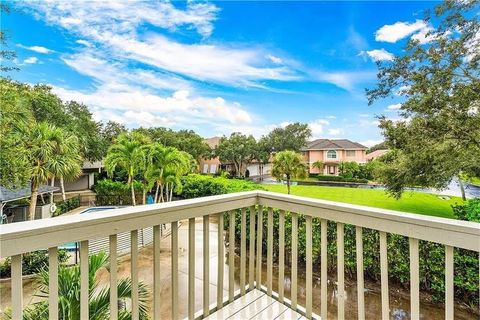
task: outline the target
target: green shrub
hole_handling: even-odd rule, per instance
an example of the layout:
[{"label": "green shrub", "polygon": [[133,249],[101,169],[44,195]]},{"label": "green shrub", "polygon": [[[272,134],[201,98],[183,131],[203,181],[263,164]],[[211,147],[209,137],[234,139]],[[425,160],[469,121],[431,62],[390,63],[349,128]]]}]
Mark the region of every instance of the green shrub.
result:
[{"label": "green shrub", "polygon": [[[43,269],[48,266],[48,251],[44,250],[39,250],[33,252],[22,254],[22,275],[28,275],[35,274],[39,272]],[[3,263],[0,263],[0,278],[9,278],[11,275],[11,258],[7,257]],[[64,264],[68,259],[68,254],[66,250],[62,249],[58,251],[58,258],[60,264]]]},{"label": "green shrub", "polygon": [[63,214],[80,206],[80,196],[76,196],[76,197],[71,198],[61,202],[57,203],[57,208],[55,212],[54,216],[58,216]]},{"label": "green shrub", "polygon": [[465,204],[461,205],[456,205],[452,206],[454,213],[454,214],[457,218],[457,219],[476,222],[480,222],[480,199],[470,199],[472,200],[468,200]]},{"label": "green shrub", "polygon": [[[127,183],[118,181],[113,181],[109,179],[104,179],[98,181],[92,188],[98,196],[102,196],[123,195],[130,196],[131,191],[130,187]],[[134,181],[134,188],[136,192],[142,192],[142,184],[138,181]]]},{"label": "green shrub", "polygon": [[207,175],[189,174],[189,175],[182,177],[182,182],[183,188],[181,196],[184,198],[194,198],[215,195],[261,189],[263,189],[261,186],[247,180],[229,179],[222,177],[216,177]]},{"label": "green shrub", "polygon": [[[443,245],[425,241],[420,241],[419,245],[420,273],[420,282],[421,290],[429,293],[434,302],[443,302],[445,293],[445,253]],[[473,308],[479,305],[479,285],[478,280],[479,264],[478,253],[462,249],[455,248],[454,252],[455,270],[455,299]],[[387,237],[389,278],[391,282],[409,289],[410,269],[408,254],[409,250],[409,242],[407,237],[388,233]],[[379,231],[363,228],[364,263],[365,278],[374,281],[380,281]],[[345,225],[345,273],[354,279],[356,272],[355,225]],[[327,239],[328,243],[328,254],[327,258],[329,272],[335,272],[337,265],[337,248],[336,244],[337,232],[335,222],[329,222]],[[315,269],[320,269],[321,226],[320,219],[313,219],[312,227],[313,247],[313,263]],[[298,215],[298,262],[304,264],[306,260],[306,240],[305,219],[303,215]],[[286,212],[285,223],[285,247],[287,259],[291,252],[292,235],[291,226],[291,214]],[[274,209],[274,223],[273,228],[274,252],[278,251],[279,228],[278,221],[279,210]],[[263,209],[263,254],[266,255],[267,241],[267,209]],[[241,223],[240,210],[236,210],[235,238],[238,243],[240,239]],[[229,219],[227,213],[224,218],[226,231],[228,229]],[[249,214],[247,214],[247,226],[249,225]],[[249,228],[247,227],[247,239],[249,239]],[[273,259],[278,259],[276,252]]]},{"label": "green shrub", "polygon": [[341,182],[345,182],[364,183],[368,183],[368,179],[348,178],[340,176],[322,175],[317,175],[313,177],[316,178],[320,181],[326,181]]}]

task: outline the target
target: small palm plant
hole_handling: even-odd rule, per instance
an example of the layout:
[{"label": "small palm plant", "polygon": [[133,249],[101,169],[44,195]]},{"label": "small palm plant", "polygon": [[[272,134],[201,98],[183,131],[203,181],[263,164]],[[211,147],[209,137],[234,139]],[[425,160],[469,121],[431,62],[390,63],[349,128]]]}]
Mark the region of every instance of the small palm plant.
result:
[{"label": "small palm plant", "polygon": [[[60,320],[73,320],[80,319],[80,270],[79,266],[69,267],[61,264],[58,271],[58,289],[59,301],[58,308]],[[100,286],[99,282],[97,278],[97,273],[100,269],[107,268],[109,264],[109,256],[104,252],[89,256],[89,319],[102,320],[110,318],[110,288],[107,286]],[[37,281],[39,290],[36,296],[45,299],[24,309],[23,320],[39,320],[48,319],[48,302],[49,290],[49,275],[48,270],[44,270],[37,275]],[[132,286],[130,278],[123,278],[118,281],[117,288],[119,301],[125,301],[131,298],[132,294]],[[148,319],[148,314],[147,302],[149,297],[147,288],[144,284],[139,283],[139,307],[140,319]],[[118,319],[132,319],[131,311],[124,308],[118,312]],[[6,319],[11,319],[10,312],[6,312]]]},{"label": "small palm plant", "polygon": [[317,169],[322,175],[324,171],[324,162],[323,162],[319,160],[318,160],[314,162],[313,161],[312,167]]},{"label": "small palm plant", "polygon": [[289,150],[285,150],[280,152],[275,155],[272,166],[272,175],[276,178],[280,180],[286,177],[288,194],[290,194],[290,182],[292,178],[302,178],[306,176],[307,172],[307,167],[305,163],[301,154]]}]

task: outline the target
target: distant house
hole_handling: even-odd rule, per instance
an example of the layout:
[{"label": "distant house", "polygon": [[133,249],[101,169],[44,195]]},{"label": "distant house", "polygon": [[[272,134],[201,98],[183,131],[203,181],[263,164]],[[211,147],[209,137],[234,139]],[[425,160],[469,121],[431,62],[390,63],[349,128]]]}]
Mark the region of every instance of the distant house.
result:
[{"label": "distant house", "polygon": [[[233,163],[222,163],[218,157],[215,157],[210,159],[206,158],[201,159],[199,163],[200,172],[204,174],[217,174],[220,170],[224,170],[232,174],[236,173],[235,172],[235,167]],[[247,165],[246,170],[249,173],[245,172],[249,177],[254,177],[267,174],[271,171],[271,160],[268,164],[263,164],[256,161],[252,161],[251,163]],[[212,150],[216,148],[220,141],[221,137],[214,137],[203,140],[208,144]]]},{"label": "distant house", "polygon": [[[215,158],[208,159],[210,158],[205,158],[201,159],[199,163],[200,171],[201,173],[208,174],[215,174],[219,171],[221,164],[221,163],[218,157],[215,157]],[[203,140],[210,146],[212,150],[216,148],[217,147],[219,143],[221,138],[219,137],[214,137]]]},{"label": "distant house", "polygon": [[366,157],[367,161],[371,161],[376,159],[382,156],[388,152],[390,150],[386,149],[379,149],[381,150],[376,150],[370,153],[366,154]]},{"label": "distant house", "polygon": [[[82,172],[80,176],[76,179],[72,181],[65,181],[64,183],[66,192],[79,191],[89,190],[94,184],[95,173],[100,173],[103,167],[103,163],[100,161],[91,162],[87,160],[85,160],[82,166]],[[55,181],[55,186],[60,187],[60,182],[57,178]]]},{"label": "distant house", "polygon": [[[307,143],[306,147],[302,148],[301,151],[309,168],[309,173],[318,173],[328,175],[339,175],[338,164],[341,162],[348,162],[353,161],[361,164],[366,163],[366,152],[367,148],[359,143],[344,139],[318,139]],[[323,170],[313,167],[313,164],[317,161],[321,161],[324,165]]]}]

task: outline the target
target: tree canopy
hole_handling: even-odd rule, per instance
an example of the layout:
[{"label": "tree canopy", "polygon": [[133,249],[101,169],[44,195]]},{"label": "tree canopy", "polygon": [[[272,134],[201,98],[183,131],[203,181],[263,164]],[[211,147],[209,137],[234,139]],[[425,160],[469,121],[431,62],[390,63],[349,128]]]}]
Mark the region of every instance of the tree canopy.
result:
[{"label": "tree canopy", "polygon": [[386,164],[380,175],[380,180],[387,185],[389,192],[399,197],[406,186],[423,186],[443,188],[456,176],[461,173],[473,176],[480,176],[480,24],[478,18],[478,1],[447,1],[435,8],[434,12],[426,12],[425,22],[438,21],[438,27],[428,32],[424,41],[410,40],[405,48],[403,55],[397,57],[391,62],[378,63],[378,83],[376,87],[366,91],[370,104],[379,99],[398,95],[403,98],[400,111],[401,120],[392,120],[384,116],[380,117],[380,125],[388,148],[393,150],[385,159]]},{"label": "tree canopy", "polygon": [[307,124],[303,124],[296,122],[297,123],[290,124],[283,128],[281,127],[273,129],[265,138],[267,143],[270,147],[270,152],[278,152],[286,150],[292,150],[298,152],[302,147],[306,146],[307,141],[311,136],[311,131]]},{"label": "tree canopy", "polygon": [[231,134],[229,138],[225,136],[221,138],[219,143],[215,150],[215,155],[219,157],[220,161],[224,163],[233,163],[235,168],[236,175],[239,177],[245,174],[246,167],[252,160],[256,159],[257,145],[255,138],[251,135],[247,136],[237,132]]},{"label": "tree canopy", "polygon": [[205,157],[209,157],[211,154],[211,150],[208,144],[204,142],[204,138],[199,135],[192,130],[183,130],[175,131],[171,129],[162,127],[156,127],[152,128],[141,128],[133,130],[143,134],[151,138],[152,141],[157,142],[165,146],[174,147],[179,150],[187,152],[193,156],[197,161]]}]

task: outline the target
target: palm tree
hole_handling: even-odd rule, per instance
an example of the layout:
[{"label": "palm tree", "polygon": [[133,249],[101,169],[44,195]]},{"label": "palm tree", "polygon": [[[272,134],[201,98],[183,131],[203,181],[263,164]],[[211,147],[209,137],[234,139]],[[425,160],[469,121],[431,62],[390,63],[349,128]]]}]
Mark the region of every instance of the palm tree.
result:
[{"label": "palm tree", "polygon": [[128,179],[127,183],[129,184],[131,190],[132,204],[136,206],[134,184],[134,178],[142,164],[145,158],[145,151],[143,146],[148,142],[146,137],[137,133],[130,133],[126,134],[121,134],[118,138],[116,143],[109,148],[104,163],[108,175],[111,176],[117,167],[123,168],[127,171]]},{"label": "palm tree", "polygon": [[321,175],[322,173],[323,175],[324,166],[324,162],[323,162],[319,160],[318,160],[314,162],[313,161],[312,167],[318,169]]},{"label": "palm tree", "polygon": [[149,166],[146,174],[150,181],[156,182],[155,203],[162,202],[169,199],[165,199],[164,194],[166,186],[166,173],[169,172],[175,171],[182,166],[182,160],[180,152],[175,147],[165,147],[161,144],[155,143],[150,147],[149,152],[148,159]]},{"label": "palm tree", "polygon": [[51,176],[51,172],[50,169],[56,152],[64,148],[62,145],[64,133],[62,129],[55,127],[44,122],[35,125],[32,129],[30,137],[30,142],[29,146],[31,153],[32,170],[31,177],[31,196],[28,216],[29,220],[33,220],[35,216],[36,205],[38,194],[38,190],[41,184],[46,183]]},{"label": "palm tree", "polygon": [[273,160],[272,169],[272,175],[280,180],[285,177],[287,181],[287,186],[288,194],[290,194],[290,182],[291,178],[300,178],[305,177],[307,172],[307,168],[303,161],[302,155],[293,151],[287,150],[280,152],[276,154]]},{"label": "palm tree", "polygon": [[[97,272],[101,269],[108,269],[109,261],[108,255],[104,252],[89,256],[89,319],[95,319],[100,320],[109,319],[110,313],[110,288],[107,286],[100,286],[97,276]],[[63,320],[80,319],[80,303],[79,299],[80,285],[80,269],[78,265],[71,267],[60,265],[58,272],[59,319]],[[35,296],[42,298],[41,302],[36,303],[25,309],[23,319],[28,320],[39,320],[48,319],[49,274],[47,270],[43,270],[37,275],[38,291]],[[119,301],[131,300],[132,292],[131,278],[123,278],[118,281],[117,285],[118,297]],[[140,319],[148,319],[148,314],[147,302],[149,297],[147,288],[143,283],[139,283],[139,303]],[[131,319],[131,310],[124,309],[119,311],[118,319]],[[10,318],[9,312],[5,314]]]},{"label": "palm tree", "polygon": [[81,170],[82,157],[80,153],[80,146],[77,137],[63,131],[63,136],[59,138],[63,142],[57,146],[57,150],[54,150],[54,153],[52,157],[48,162],[48,169],[51,174],[51,184],[54,185],[54,181],[57,176],[60,180],[60,184],[63,201],[66,200],[64,180],[73,180],[80,176]]}]

